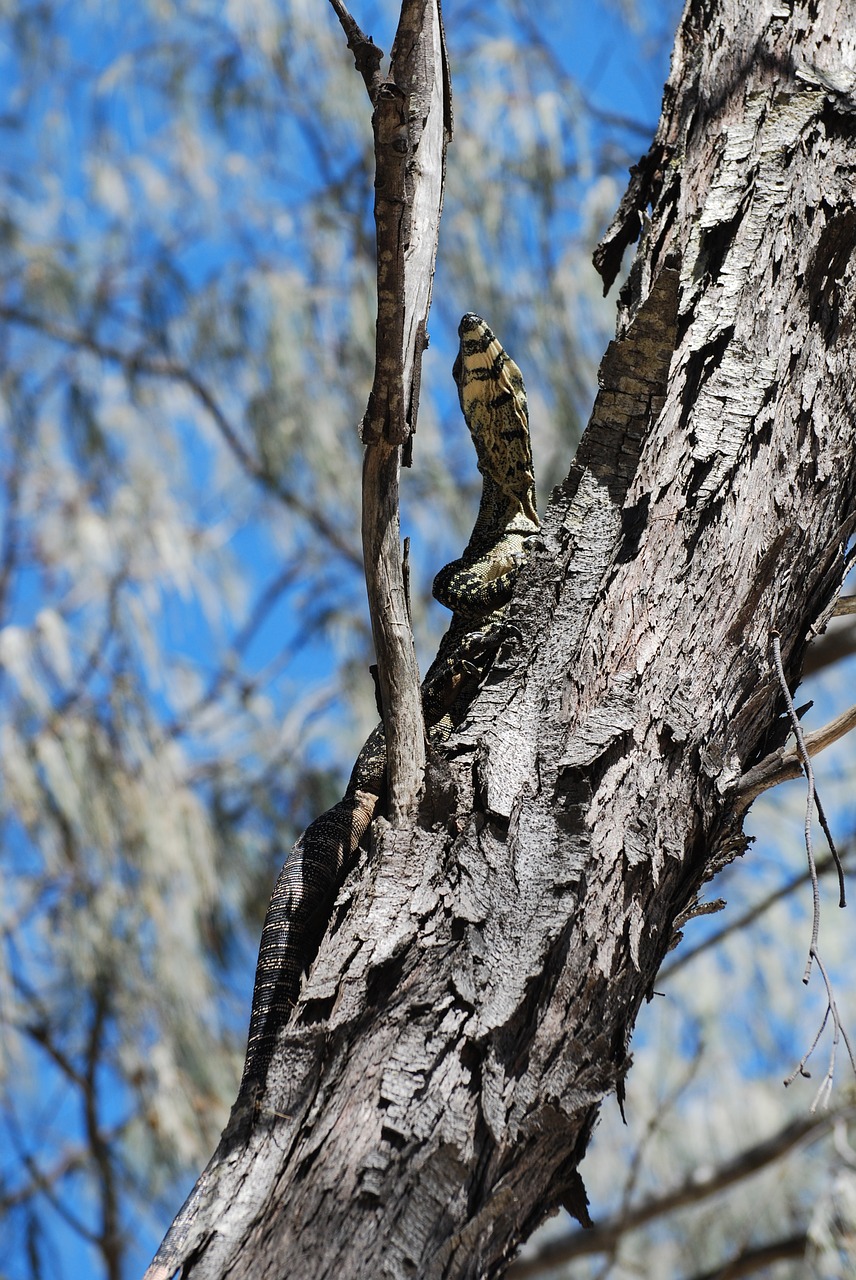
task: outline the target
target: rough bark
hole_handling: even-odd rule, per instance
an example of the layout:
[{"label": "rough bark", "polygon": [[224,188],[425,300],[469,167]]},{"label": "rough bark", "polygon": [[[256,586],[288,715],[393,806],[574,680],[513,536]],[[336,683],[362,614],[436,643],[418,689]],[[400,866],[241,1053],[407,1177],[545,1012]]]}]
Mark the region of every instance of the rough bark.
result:
[{"label": "rough bark", "polygon": [[235,1115],[218,1152],[220,1171],[184,1274],[195,1277],[499,1276],[520,1242],[561,1202],[586,1218],[579,1166],[602,1098],[622,1089],[633,1022],[676,931],[705,881],[744,848],[736,802],[741,776],[783,741],[782,698],[770,661],[770,631],[779,630],[787,673],[795,683],[806,646],[835,599],[856,514],[854,414],[854,13],[852,3],[797,3],[791,8],[726,0],[690,0],[680,25],[660,125],[599,260],[608,274],[620,246],[644,226],[639,254],[622,297],[618,335],[605,355],[593,417],[568,477],[547,508],[543,540],[524,572],[508,640],[451,751],[430,763],[426,796],[412,829],[375,823],[373,850],[349,879],[254,1118]]}]

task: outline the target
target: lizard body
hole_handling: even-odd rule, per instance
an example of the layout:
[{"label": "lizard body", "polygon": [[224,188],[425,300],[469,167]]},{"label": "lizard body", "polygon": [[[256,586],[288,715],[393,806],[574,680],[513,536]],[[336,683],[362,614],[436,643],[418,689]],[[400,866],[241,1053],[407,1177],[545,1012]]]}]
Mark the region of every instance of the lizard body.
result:
[{"label": "lizard body", "polygon": [[[476,449],[483,486],[478,516],[463,556],[443,568],[434,579],[433,595],[453,613],[452,621],[421,687],[426,727],[432,741],[442,740],[460,722],[496,650],[500,630],[530,538],[539,531],[524,384],[519,370],[481,318],[467,313],[459,325],[460,347],[453,369],[461,407]],[[359,753],[343,799],[310,824],[299,838],[280,872],[264,923],[257,966],[242,1090],[263,1080],[275,1047],[277,1031],[287,1022],[298,996],[302,974],[318,948],[335,894],[374,815],[385,786],[386,760],[383,726],[376,726]]]}]

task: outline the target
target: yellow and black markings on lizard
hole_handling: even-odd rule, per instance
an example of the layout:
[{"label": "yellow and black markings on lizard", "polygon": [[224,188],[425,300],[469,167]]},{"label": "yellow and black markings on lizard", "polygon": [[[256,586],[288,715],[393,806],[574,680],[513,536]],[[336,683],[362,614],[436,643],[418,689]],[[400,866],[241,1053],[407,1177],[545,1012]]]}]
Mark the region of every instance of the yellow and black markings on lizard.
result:
[{"label": "yellow and black markings on lizard", "polygon": [[464,316],[459,327],[460,351],[453,367],[453,376],[458,387],[461,407],[476,448],[480,470],[499,486],[505,499],[537,527],[534,480],[528,420],[528,407],[522,375],[517,365],[505,351],[487,324],[473,313]]},{"label": "yellow and black markings on lizard", "polygon": [[434,580],[433,595],[459,618],[472,622],[488,620],[490,614],[507,604],[527,549],[527,540],[539,530],[528,422],[528,406],[521,372],[483,320],[468,313],[459,324],[460,348],[453,370],[463,413],[472,437],[484,485],[478,517],[463,556],[440,571]]}]

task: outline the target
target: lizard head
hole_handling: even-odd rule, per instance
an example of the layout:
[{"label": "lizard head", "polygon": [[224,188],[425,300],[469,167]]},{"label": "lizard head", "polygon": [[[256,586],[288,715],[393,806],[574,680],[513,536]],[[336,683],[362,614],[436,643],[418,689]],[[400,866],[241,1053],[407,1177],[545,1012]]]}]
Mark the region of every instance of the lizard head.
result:
[{"label": "lizard head", "polygon": [[452,370],[458,390],[461,407],[477,452],[479,470],[496,484],[511,508],[515,507],[525,521],[538,528],[533,468],[529,432],[527,399],[522,376],[517,365],[505,351],[487,324],[475,314],[467,313],[459,324],[460,348]]}]

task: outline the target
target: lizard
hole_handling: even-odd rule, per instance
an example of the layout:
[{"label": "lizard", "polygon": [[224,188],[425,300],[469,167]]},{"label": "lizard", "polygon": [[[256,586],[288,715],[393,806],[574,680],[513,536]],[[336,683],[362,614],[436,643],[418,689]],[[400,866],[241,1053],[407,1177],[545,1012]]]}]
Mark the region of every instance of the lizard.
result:
[{"label": "lizard", "polygon": [[[453,613],[452,621],[421,686],[426,728],[430,741],[441,742],[460,722],[495,653],[511,596],[531,538],[539,531],[525,386],[519,369],[481,317],[468,312],[459,323],[459,349],[452,371],[463,415],[475,447],[483,490],[475,524],[463,555],[440,570],[433,581],[433,596]],[[277,1032],[287,1022],[296,1004],[303,972],[316,954],[336,894],[383,798],[386,768],[383,725],[374,728],[358,755],[343,798],[305,828],[280,871],[263,926],[256,973],[241,1093],[264,1079],[275,1048]]]}]

